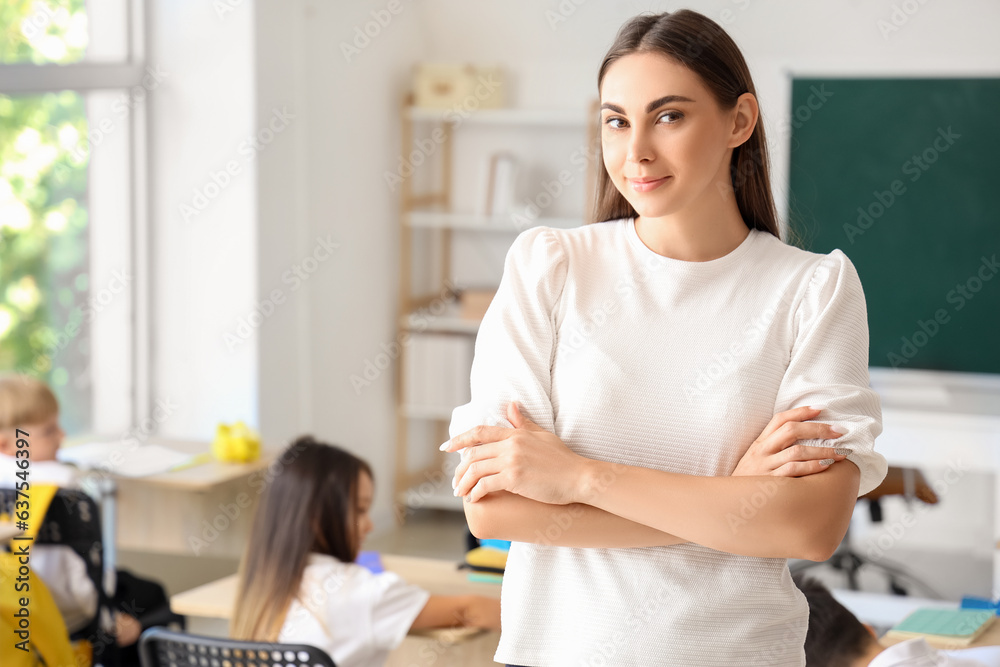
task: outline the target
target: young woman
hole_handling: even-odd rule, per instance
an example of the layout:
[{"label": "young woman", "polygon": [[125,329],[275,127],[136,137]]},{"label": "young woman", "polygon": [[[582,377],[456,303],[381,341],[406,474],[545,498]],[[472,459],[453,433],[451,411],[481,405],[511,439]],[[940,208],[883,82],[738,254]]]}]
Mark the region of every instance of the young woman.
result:
[{"label": "young woman", "polygon": [[446,451],[463,451],[455,482],[474,535],[513,540],[502,590],[503,632],[495,660],[520,665],[803,665],[808,606],[789,574],[786,558],[826,559],[844,536],[857,497],[873,489],[886,474],[886,461],[872,447],[881,429],[880,402],[868,381],[868,333],[864,295],[855,268],[841,250],[819,255],[782,242],[770,190],[765,136],[749,71],[735,43],[716,23],[687,10],[632,18],[621,28],[599,71],[602,164],[595,224],[568,230],[534,228],[520,233],[508,253],[503,279],[478,333],[472,375],[472,401],[454,410]]},{"label": "young woman", "polygon": [[240,570],[231,636],[242,639],[310,644],[326,651],[339,667],[376,667],[384,664],[389,652],[399,644],[410,629],[463,626],[500,629],[499,600],[478,596],[434,596],[388,572],[375,574],[354,562],[365,537],[374,528],[369,513],[373,495],[373,476],[368,464],[348,452],[305,436],[294,441],[279,458],[281,469],[272,480],[258,508]]}]

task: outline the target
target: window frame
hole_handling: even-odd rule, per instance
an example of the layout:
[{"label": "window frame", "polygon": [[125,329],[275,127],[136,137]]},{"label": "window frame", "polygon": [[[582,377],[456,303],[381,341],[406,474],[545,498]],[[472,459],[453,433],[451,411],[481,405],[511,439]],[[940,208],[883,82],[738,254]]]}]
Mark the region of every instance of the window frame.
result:
[{"label": "window frame", "polygon": [[[101,329],[126,332],[128,352],[123,365],[120,336],[91,335],[91,377],[102,381],[92,385],[91,434],[126,434],[133,425],[146,422],[152,411],[151,398],[152,376],[151,351],[151,267],[149,215],[149,181],[150,177],[148,103],[155,90],[147,87],[143,100],[131,106],[128,114],[120,121],[125,133],[128,181],[125,218],[112,225],[113,230],[95,229],[92,220],[88,224],[89,242],[96,248],[104,231],[110,240],[114,232],[123,232],[128,236],[124,246],[109,253],[93,252],[88,270],[91,276],[104,274],[124,266],[131,281],[124,285],[126,306],[114,317],[101,322]],[[69,91],[84,94],[98,92],[127,92],[142,84],[148,74],[145,54],[149,36],[148,13],[144,0],[124,0],[126,59],[122,62],[84,61],[66,64],[0,63],[0,94],[13,96]],[[120,188],[92,171],[88,180],[88,196],[96,188]],[[99,10],[99,3],[90,3],[88,11]]]}]

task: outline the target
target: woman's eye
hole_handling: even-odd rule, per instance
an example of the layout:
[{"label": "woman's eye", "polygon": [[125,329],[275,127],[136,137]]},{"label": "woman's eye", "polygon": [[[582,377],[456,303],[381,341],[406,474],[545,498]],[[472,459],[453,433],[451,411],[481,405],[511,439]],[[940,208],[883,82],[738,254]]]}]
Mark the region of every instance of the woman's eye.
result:
[{"label": "woman's eye", "polygon": [[674,123],[681,119],[684,116],[680,113],[675,111],[666,112],[660,116],[660,119],[667,118],[669,123]]},{"label": "woman's eye", "polygon": [[621,126],[612,124],[618,122],[624,122],[624,120],[620,118],[615,117],[611,117],[605,121],[605,125],[609,125],[612,129],[621,129]]}]

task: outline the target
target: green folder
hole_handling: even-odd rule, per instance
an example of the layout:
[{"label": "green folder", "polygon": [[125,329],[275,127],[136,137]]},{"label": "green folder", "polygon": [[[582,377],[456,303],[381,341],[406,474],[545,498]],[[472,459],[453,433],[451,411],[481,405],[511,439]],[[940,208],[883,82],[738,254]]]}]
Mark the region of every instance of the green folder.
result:
[{"label": "green folder", "polygon": [[925,635],[955,638],[971,638],[978,635],[993,618],[995,614],[991,611],[936,609],[927,608],[915,610],[892,629],[892,633],[904,633],[910,635]]}]

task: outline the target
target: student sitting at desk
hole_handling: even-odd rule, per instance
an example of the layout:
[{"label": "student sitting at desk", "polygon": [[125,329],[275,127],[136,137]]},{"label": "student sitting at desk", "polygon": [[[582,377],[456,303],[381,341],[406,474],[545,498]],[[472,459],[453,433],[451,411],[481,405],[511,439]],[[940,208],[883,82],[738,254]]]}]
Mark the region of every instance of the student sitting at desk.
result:
[{"label": "student sitting at desk", "polygon": [[382,666],[391,650],[400,644],[409,630],[439,627],[473,627],[500,630],[500,601],[482,596],[437,596],[405,582],[393,572],[373,573],[355,562],[362,542],[374,526],[368,513],[373,499],[373,476],[369,464],[348,452],[305,436],[292,443],[279,459],[283,465],[262,498],[252,526],[248,548],[241,563],[231,636],[240,639],[310,644],[326,651],[339,667]]},{"label": "student sitting at desk", "polygon": [[[59,424],[59,406],[55,395],[44,382],[27,375],[6,374],[0,377],[0,488],[15,488],[20,479],[15,475],[22,471],[16,459],[18,430],[27,434],[29,453],[28,481],[32,484],[54,484],[62,488],[79,489],[77,469],[57,460],[56,455],[65,435]],[[49,590],[71,634],[82,629],[91,622],[97,612],[98,592],[88,576],[85,562],[69,546],[44,544],[31,547],[31,567]],[[139,614],[168,605],[164,590],[157,583],[139,578],[124,570],[116,572],[117,586],[112,602],[116,608],[116,643],[122,647],[121,660],[122,667],[139,666],[137,642],[144,625],[129,611]]]},{"label": "student sitting at desk", "polygon": [[793,579],[807,599],[809,610],[809,622],[805,645],[807,667],[1000,667],[1000,647],[986,646],[949,651],[934,649],[921,638],[910,639],[888,647],[881,646],[873,632],[833,597],[823,584],[814,579],[797,576]]}]

